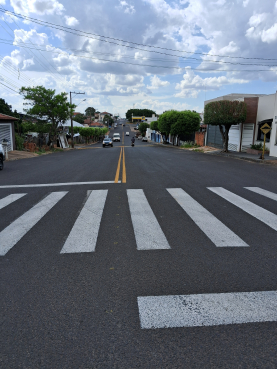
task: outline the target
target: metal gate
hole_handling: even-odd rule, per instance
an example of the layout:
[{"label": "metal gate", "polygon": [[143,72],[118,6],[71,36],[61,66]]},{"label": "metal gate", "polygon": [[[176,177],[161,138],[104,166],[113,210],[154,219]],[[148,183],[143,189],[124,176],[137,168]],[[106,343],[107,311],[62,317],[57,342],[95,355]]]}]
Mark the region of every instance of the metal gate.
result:
[{"label": "metal gate", "polygon": [[[219,126],[208,125],[207,134],[207,146],[215,147],[218,148],[222,149],[223,147],[223,142],[219,127]],[[224,127],[223,128],[224,130]]]},{"label": "metal gate", "polygon": [[4,123],[6,124],[0,124],[0,143],[2,143],[3,139],[7,139],[8,141],[8,151],[12,151],[13,149],[12,133],[11,124],[7,123],[8,124]]},{"label": "metal gate", "polygon": [[252,145],[253,141],[254,129],[254,124],[243,124],[242,139],[241,150],[242,152],[246,152],[248,148]]}]

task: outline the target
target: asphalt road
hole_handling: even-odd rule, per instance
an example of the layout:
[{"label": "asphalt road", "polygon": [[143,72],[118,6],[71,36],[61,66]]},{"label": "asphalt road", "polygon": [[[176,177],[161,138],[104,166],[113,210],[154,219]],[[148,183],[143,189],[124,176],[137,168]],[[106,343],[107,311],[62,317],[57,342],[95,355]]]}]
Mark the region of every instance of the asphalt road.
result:
[{"label": "asphalt road", "polygon": [[[229,158],[193,152],[136,141],[135,147],[130,146],[131,135],[127,138],[123,133],[131,129],[119,126],[114,132],[122,133],[122,141],[104,149],[98,144],[91,147],[6,163],[5,169],[0,174],[0,295],[0,368],[11,368],[277,368],[277,322],[274,295],[266,293],[277,290],[276,258],[277,254],[277,201],[277,168]],[[249,320],[249,295],[252,291],[266,295],[254,295],[254,312]],[[256,187],[270,192],[271,198],[254,192],[244,187]],[[232,301],[224,306],[217,300],[231,295]],[[230,192],[216,193],[219,187]],[[241,295],[245,296],[246,305],[242,303]],[[145,297],[153,297],[149,305]],[[210,303],[207,313],[201,312]],[[24,195],[15,199],[12,194]],[[59,200],[52,199],[59,192]],[[196,296],[198,303],[190,299]]]}]

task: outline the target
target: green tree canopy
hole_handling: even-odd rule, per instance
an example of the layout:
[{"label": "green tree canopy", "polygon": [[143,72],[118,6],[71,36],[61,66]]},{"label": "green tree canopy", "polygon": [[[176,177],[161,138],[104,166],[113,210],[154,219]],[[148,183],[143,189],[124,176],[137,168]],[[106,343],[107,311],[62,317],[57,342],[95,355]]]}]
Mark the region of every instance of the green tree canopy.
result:
[{"label": "green tree canopy", "polygon": [[0,98],[0,113],[7,115],[14,116],[13,114],[12,107],[11,105],[8,105],[8,103],[6,103],[4,99]]},{"label": "green tree canopy", "polygon": [[187,110],[189,111],[184,111],[178,112],[178,114],[177,121],[173,124],[171,126],[170,133],[175,136],[178,136],[190,134],[195,132],[199,130],[200,124],[200,116],[198,113],[194,112]]},{"label": "green tree canopy", "polygon": [[[108,125],[112,125],[114,122],[114,121],[111,117],[110,115],[106,114],[103,119],[103,122]],[[106,122],[108,123],[105,123]]]},{"label": "green tree canopy", "polygon": [[159,130],[166,138],[167,139],[170,133],[172,125],[177,122],[179,115],[180,112],[173,110],[169,111],[164,112],[166,113],[161,114],[158,120],[158,126]]},{"label": "green tree canopy", "polygon": [[85,110],[86,117],[87,116],[94,116],[96,110],[94,109],[96,108],[91,107],[87,107]]},{"label": "green tree canopy", "polygon": [[142,136],[145,136],[147,128],[151,127],[150,126],[148,123],[144,122],[142,122],[141,124],[140,122],[139,129],[140,133],[141,131]]},{"label": "green tree canopy", "polygon": [[42,120],[45,124],[49,124],[50,129],[49,132],[49,138],[51,141],[51,135],[56,135],[59,124],[63,124],[71,116],[76,105],[70,104],[67,100],[67,93],[63,92],[59,94],[55,94],[55,90],[47,89],[42,86],[35,87],[21,87],[20,92],[23,96],[26,103],[24,104],[30,107],[23,110],[28,114]]},{"label": "green tree canopy", "polygon": [[87,119],[85,118],[87,117],[82,114],[78,114],[74,116],[73,119],[75,121],[81,124],[83,124],[85,119]]},{"label": "green tree canopy", "polygon": [[236,125],[245,121],[247,112],[247,106],[245,102],[225,100],[222,100],[209,103],[205,105],[204,114],[204,118],[205,124],[218,125],[223,139],[224,144],[223,151],[228,153],[228,142],[229,138],[228,136],[231,125]]},{"label": "green tree canopy", "polygon": [[152,114],[156,114],[153,110],[145,109],[129,109],[126,113],[126,117],[131,123],[132,119],[132,113],[135,116],[139,116],[152,117]]},{"label": "green tree canopy", "polygon": [[158,121],[154,121],[150,123],[150,128],[153,130],[158,131],[159,129],[158,125]]}]

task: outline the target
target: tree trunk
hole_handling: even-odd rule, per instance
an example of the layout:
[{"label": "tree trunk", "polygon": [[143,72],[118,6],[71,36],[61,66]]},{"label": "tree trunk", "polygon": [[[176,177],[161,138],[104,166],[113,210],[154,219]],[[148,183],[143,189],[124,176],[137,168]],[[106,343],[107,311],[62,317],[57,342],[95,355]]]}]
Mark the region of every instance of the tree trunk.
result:
[{"label": "tree trunk", "polygon": [[223,126],[221,125],[219,125],[219,128],[222,136],[223,142],[223,152],[228,152],[228,147],[229,135],[229,131],[231,126],[229,125],[225,125],[224,124],[225,130],[223,130]]}]

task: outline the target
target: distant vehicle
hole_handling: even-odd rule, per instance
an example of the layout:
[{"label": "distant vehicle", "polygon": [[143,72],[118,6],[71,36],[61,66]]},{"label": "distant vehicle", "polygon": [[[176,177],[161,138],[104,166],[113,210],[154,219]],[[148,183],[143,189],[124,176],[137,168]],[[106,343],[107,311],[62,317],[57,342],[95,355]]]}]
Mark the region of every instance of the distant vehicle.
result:
[{"label": "distant vehicle", "polygon": [[142,139],[142,135],[140,135],[139,134],[138,139]]},{"label": "distant vehicle", "polygon": [[0,170],[3,170],[4,166],[5,157],[5,153],[2,145],[0,143]]},{"label": "distant vehicle", "polygon": [[120,142],[120,134],[118,133],[114,133],[113,136],[113,141],[115,142],[116,141]]},{"label": "distant vehicle", "polygon": [[146,136],[142,137],[142,142],[148,142],[148,140]]},{"label": "distant vehicle", "polygon": [[129,132],[126,132],[126,136],[129,136]]},{"label": "distant vehicle", "polygon": [[102,145],[103,145],[103,148],[107,146],[109,146],[113,147],[113,143],[111,138],[104,138]]}]

